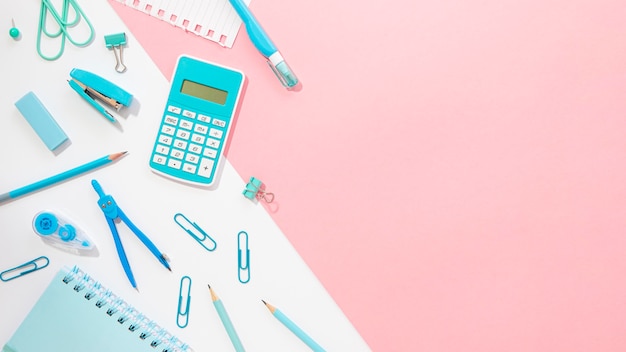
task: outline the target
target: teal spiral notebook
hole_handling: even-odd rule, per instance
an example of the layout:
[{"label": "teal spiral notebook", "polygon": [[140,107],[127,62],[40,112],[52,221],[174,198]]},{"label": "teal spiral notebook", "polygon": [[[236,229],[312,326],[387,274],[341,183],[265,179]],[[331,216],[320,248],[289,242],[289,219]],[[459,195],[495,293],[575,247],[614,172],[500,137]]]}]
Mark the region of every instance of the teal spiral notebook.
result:
[{"label": "teal spiral notebook", "polygon": [[70,269],[65,268],[60,270],[38,300],[11,338],[2,348],[2,352],[40,352],[44,351],[67,352],[109,352],[113,351],[154,352],[194,352],[190,347],[149,319],[77,267]]}]

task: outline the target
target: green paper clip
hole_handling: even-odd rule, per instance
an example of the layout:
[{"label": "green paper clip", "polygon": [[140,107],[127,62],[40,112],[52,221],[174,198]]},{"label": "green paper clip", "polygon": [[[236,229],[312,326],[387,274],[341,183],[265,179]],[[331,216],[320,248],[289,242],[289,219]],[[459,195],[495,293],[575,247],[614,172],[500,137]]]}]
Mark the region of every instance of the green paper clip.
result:
[{"label": "green paper clip", "polygon": [[[63,0],[59,7],[60,13],[52,3],[52,0],[42,0],[40,13],[38,30],[36,42],[38,54],[44,59],[50,61],[54,61],[61,57],[64,51],[66,38],[72,44],[78,47],[84,47],[90,44],[93,40],[95,33],[94,27],[86,16],[81,8],[75,0]],[[56,54],[49,55],[44,53],[42,39],[44,36],[50,39],[60,38],[59,49]],[[70,34],[70,29],[79,29],[80,26],[88,28],[87,37],[84,41],[80,41],[74,38],[74,34]],[[49,29],[47,23],[51,18],[55,23]]]},{"label": "green paper clip", "polygon": [[[185,328],[188,324],[189,320],[190,304],[191,298],[190,296],[192,280],[189,276],[183,276],[180,282],[179,295],[176,324],[180,328]],[[186,294],[186,298],[182,297]],[[185,305],[182,303],[186,301]]]},{"label": "green paper clip", "polygon": [[[181,213],[174,214],[174,221],[190,235],[201,245],[207,250],[211,251],[215,250],[217,245],[215,240],[212,238],[194,222],[192,222],[188,219]],[[212,247],[210,248],[205,245],[206,240],[212,242]],[[182,218],[183,220],[182,222],[177,218]]]},{"label": "green paper clip", "polygon": [[[238,280],[244,284],[250,281],[250,253],[248,245],[248,234],[244,231],[240,231],[238,234]],[[245,250],[245,256],[242,254]]]},{"label": "green paper clip", "polygon": [[126,72],[126,67],[123,62],[123,47],[126,43],[126,35],[123,31],[122,33],[118,33],[105,36],[105,43],[106,47],[113,50],[115,56],[116,62],[115,70],[120,73]]},{"label": "green paper clip", "polygon": [[250,179],[242,193],[245,197],[251,200],[260,199],[264,200],[265,202],[270,203],[274,200],[274,194],[265,191],[265,184],[260,180],[254,177],[250,177]]},{"label": "green paper clip", "polygon": [[4,271],[0,273],[0,281],[6,282],[47,267],[49,263],[49,259],[45,256],[41,256],[25,263]]}]

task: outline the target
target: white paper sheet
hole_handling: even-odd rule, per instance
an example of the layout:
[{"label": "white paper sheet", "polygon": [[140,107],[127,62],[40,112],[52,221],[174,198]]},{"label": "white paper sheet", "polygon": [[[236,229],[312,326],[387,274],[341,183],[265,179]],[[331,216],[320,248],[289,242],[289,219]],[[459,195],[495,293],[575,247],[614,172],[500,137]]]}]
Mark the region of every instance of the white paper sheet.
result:
[{"label": "white paper sheet", "polygon": [[[161,20],[169,23],[186,31],[215,42],[225,47],[231,48],[241,26],[242,22],[234,9],[227,0],[116,0],[119,2]],[[246,0],[245,3],[249,4],[250,0]]]}]

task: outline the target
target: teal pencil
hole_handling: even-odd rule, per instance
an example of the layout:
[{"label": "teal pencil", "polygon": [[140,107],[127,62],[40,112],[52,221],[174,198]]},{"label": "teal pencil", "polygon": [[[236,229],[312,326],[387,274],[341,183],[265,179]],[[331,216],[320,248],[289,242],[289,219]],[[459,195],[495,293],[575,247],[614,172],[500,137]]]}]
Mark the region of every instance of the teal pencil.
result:
[{"label": "teal pencil", "polygon": [[246,352],[239,338],[229,317],[224,307],[222,302],[209,285],[208,285],[211,295],[213,303],[223,324],[232,343],[234,347],[236,352]]},{"label": "teal pencil", "polygon": [[78,175],[92,170],[104,165],[110,163],[128,153],[126,152],[111,154],[85,164],[47,178],[31,184],[0,195],[0,204],[9,200],[22,196],[63,181]]},{"label": "teal pencil", "polygon": [[325,350],[316,342],[299,327],[278,309],[273,306],[262,300],[262,301],[274,316],[276,318],[306,344],[312,350],[316,352],[325,352]]}]

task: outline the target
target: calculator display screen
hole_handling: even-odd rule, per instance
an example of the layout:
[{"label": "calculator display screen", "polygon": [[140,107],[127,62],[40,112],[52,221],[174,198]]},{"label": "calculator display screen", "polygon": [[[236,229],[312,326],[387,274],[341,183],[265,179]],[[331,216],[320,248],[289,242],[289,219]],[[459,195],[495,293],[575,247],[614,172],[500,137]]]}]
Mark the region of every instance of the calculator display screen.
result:
[{"label": "calculator display screen", "polygon": [[189,95],[205,100],[222,105],[224,105],[228,94],[226,91],[187,80],[183,80],[181,89],[181,93]]}]

